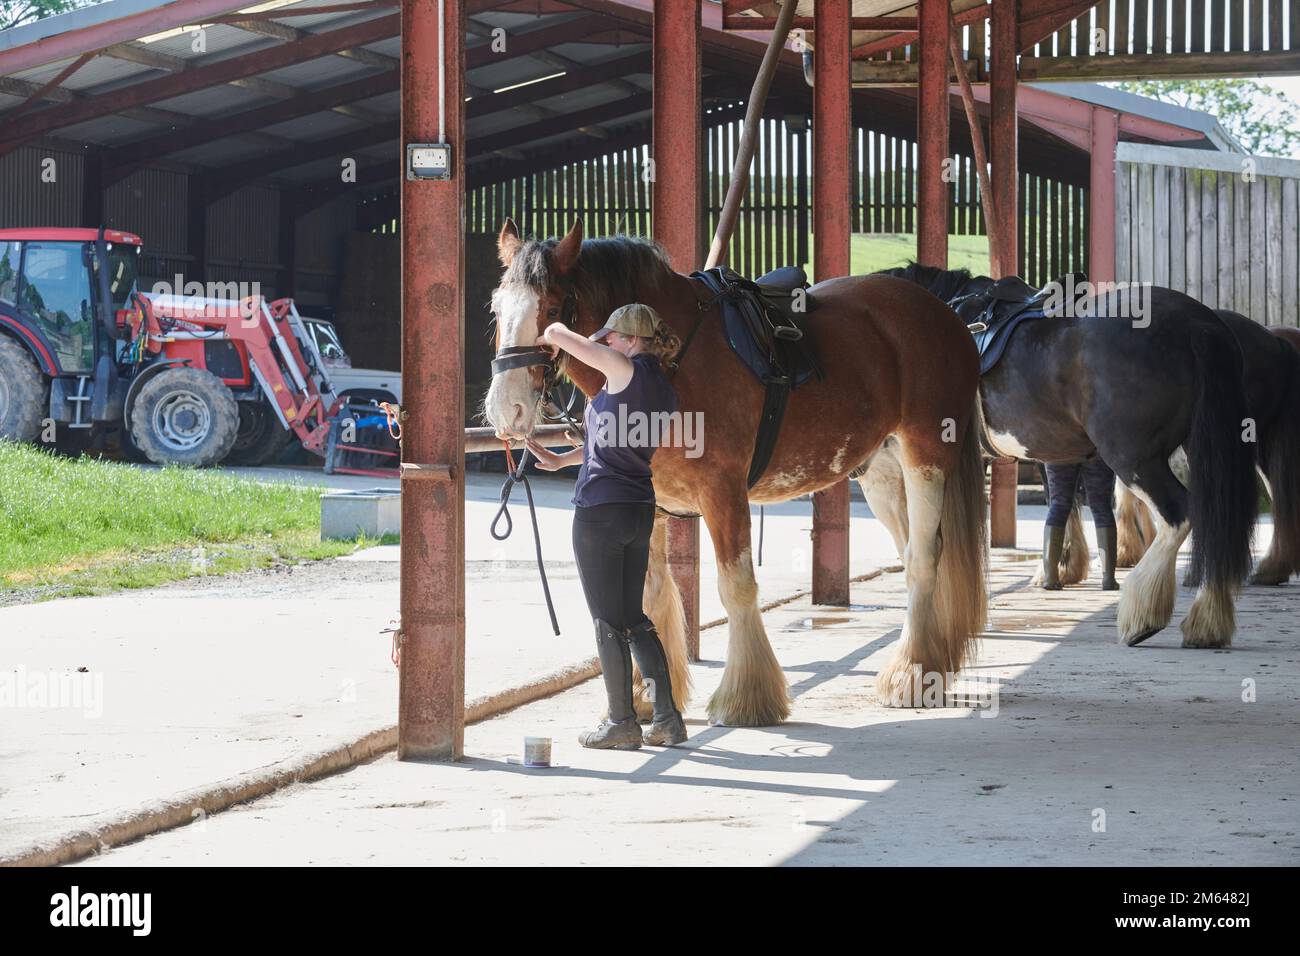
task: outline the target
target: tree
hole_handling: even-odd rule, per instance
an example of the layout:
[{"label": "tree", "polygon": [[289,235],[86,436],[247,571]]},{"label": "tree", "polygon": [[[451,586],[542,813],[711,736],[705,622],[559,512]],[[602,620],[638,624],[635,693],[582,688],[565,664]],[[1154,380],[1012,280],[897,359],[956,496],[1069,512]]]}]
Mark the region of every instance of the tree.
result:
[{"label": "tree", "polygon": [[0,29],[5,29],[42,19],[80,7],[89,5],[92,0],[0,0]]},{"label": "tree", "polygon": [[1205,112],[1216,117],[1250,154],[1290,156],[1300,152],[1300,117],[1294,104],[1275,89],[1253,80],[1208,79],[1185,81],[1142,80],[1116,84],[1118,88],[1169,103]]}]

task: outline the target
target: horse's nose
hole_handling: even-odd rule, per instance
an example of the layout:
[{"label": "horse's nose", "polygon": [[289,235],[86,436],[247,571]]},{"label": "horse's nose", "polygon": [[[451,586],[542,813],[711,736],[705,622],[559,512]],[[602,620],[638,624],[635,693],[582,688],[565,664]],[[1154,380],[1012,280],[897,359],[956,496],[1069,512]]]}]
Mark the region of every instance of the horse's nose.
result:
[{"label": "horse's nose", "polygon": [[511,424],[511,428],[515,433],[520,434],[524,433],[524,428],[527,409],[524,404],[515,402],[512,406],[513,414],[510,420]]}]

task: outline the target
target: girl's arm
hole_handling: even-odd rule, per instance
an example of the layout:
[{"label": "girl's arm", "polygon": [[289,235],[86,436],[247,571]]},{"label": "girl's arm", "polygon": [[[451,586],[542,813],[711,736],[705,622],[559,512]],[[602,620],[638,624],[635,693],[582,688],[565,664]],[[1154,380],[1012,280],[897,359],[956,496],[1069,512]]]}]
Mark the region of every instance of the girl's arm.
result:
[{"label": "girl's arm", "polygon": [[557,322],[547,326],[542,336],[544,341],[564,350],[580,361],[603,373],[607,383],[607,392],[612,395],[623,390],[632,379],[634,367],[630,359],[621,353],[572,331],[562,323]]}]

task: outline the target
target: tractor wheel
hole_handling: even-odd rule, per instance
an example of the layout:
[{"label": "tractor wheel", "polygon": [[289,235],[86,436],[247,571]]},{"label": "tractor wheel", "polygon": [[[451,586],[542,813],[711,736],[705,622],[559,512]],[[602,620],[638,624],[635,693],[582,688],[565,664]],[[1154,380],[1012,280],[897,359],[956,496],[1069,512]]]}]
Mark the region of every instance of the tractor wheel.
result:
[{"label": "tractor wheel", "polygon": [[188,367],[175,367],[159,373],[142,387],[132,409],[130,425],[131,439],[150,461],[159,464],[174,464],[202,467],[218,463],[226,457],[235,441],[239,427],[239,411],[234,397],[222,381],[207,371]]},{"label": "tractor wheel", "polygon": [[274,412],[265,401],[254,402],[238,401],[240,423],[234,444],[225,460],[225,465],[260,466],[275,459],[284,449],[295,435],[283,427]]},{"label": "tractor wheel", "polygon": [[23,442],[34,442],[39,435],[41,422],[47,407],[46,384],[38,366],[27,351],[18,343],[0,334],[0,438]]}]

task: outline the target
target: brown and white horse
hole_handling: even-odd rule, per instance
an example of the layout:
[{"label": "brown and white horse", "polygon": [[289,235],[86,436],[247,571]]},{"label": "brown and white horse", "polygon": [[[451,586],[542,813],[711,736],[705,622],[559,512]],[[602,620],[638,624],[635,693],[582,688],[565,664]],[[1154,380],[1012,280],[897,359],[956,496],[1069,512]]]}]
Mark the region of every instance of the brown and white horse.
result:
[{"label": "brown and white horse", "polygon": [[[888,277],[833,278],[810,289],[818,307],[805,316],[820,350],[826,379],[811,379],[791,393],[779,439],[765,474],[747,493],[746,478],[761,412],[763,389],[726,343],[719,310],[701,282],[673,270],[663,250],[648,240],[622,236],[584,241],[580,220],[562,240],[524,241],[509,219],[499,235],[499,254],[506,271],[493,296],[497,349],[533,346],[545,325],[567,316],[578,333],[593,333],[615,307],[633,301],[651,304],[684,342],[695,333],[673,378],[682,414],[702,424],[702,454],[691,458],[686,447],[660,446],[652,461],[655,494],[662,508],[701,513],[718,557],[720,595],[728,615],[729,641],[724,675],[707,708],[713,722],[735,727],[780,723],[791,713],[787,683],[763,628],[751,555],[750,503],[777,503],[831,486],[873,455],[893,435],[907,494],[909,541],[906,557],[907,612],[897,655],[877,678],[881,700],[895,706],[922,706],[968,660],[986,619],[985,497],[977,417],[978,359],[967,328],[944,303],[912,283]],[[680,597],[666,567],[664,513],[657,514],[644,607],[665,640],[675,691],[687,669]],[[494,378],[482,410],[501,436],[525,437],[539,425],[542,373],[537,367],[504,370]],[[604,384],[601,374],[565,355],[557,368],[590,397]]]}]

